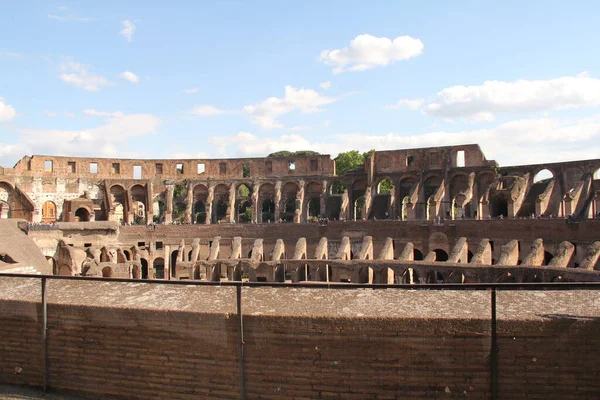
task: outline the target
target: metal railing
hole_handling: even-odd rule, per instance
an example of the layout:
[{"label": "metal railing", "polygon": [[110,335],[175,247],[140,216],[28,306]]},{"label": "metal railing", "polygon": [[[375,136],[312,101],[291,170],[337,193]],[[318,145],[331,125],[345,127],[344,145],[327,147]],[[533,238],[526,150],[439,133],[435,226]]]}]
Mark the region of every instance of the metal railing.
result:
[{"label": "metal railing", "polygon": [[245,387],[246,383],[244,357],[244,325],[242,309],[242,287],[257,288],[263,287],[286,288],[306,288],[327,290],[332,289],[342,289],[346,290],[363,289],[429,290],[474,291],[490,291],[490,323],[491,335],[490,358],[490,388],[492,400],[498,400],[498,357],[497,316],[497,292],[521,290],[534,291],[542,290],[555,291],[586,290],[600,290],[600,282],[525,283],[475,283],[453,284],[448,283],[438,284],[367,284],[345,283],[307,282],[290,283],[270,282],[250,282],[228,281],[220,282],[185,280],[174,281],[168,280],[147,280],[120,278],[82,277],[22,274],[0,274],[0,278],[18,278],[39,279],[41,286],[41,323],[43,358],[43,391],[47,392],[49,385],[48,378],[49,372],[48,367],[47,280],[64,280],[133,283],[144,283],[152,285],[172,285],[224,287],[235,287],[238,326],[240,330],[239,347],[240,363],[239,367],[240,381],[240,399],[246,399]]}]

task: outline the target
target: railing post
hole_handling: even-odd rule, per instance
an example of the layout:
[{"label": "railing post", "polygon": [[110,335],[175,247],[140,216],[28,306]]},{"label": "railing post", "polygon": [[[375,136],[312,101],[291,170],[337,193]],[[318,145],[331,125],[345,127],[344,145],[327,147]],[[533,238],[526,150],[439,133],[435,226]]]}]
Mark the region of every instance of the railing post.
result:
[{"label": "railing post", "polygon": [[42,351],[43,383],[42,388],[44,393],[48,392],[47,391],[48,385],[48,351],[47,328],[47,278],[42,276],[41,281],[41,319],[42,325],[41,329],[42,343]]},{"label": "railing post", "polygon": [[497,343],[497,311],[496,292],[496,288],[492,286],[491,291],[491,351],[490,355],[491,367],[491,400],[498,400],[498,351],[499,351]]},{"label": "railing post", "polygon": [[238,284],[236,287],[237,310],[239,322],[239,335],[240,341],[239,341],[240,375],[240,399],[243,400],[245,399],[245,366],[244,343],[244,331],[242,309],[242,285]]}]

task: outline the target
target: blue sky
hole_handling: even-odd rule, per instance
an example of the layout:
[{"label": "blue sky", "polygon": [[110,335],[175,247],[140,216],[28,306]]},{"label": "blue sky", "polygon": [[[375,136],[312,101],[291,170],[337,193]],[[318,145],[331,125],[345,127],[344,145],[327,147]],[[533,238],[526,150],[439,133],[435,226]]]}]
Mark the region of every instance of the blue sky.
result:
[{"label": "blue sky", "polygon": [[600,54],[596,48],[600,32],[600,1],[496,1],[305,1],[193,1],[0,2],[0,165],[10,167],[25,154],[155,158],[206,158],[264,156],[272,151],[310,149],[334,155],[341,151],[421,147],[479,142],[487,156],[503,165],[600,158]]}]

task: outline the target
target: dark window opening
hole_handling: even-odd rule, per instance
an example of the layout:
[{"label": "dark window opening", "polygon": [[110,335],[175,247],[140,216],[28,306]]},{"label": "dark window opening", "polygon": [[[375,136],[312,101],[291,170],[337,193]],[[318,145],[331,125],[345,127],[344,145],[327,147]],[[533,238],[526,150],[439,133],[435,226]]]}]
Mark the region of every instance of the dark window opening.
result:
[{"label": "dark window opening", "polygon": [[314,159],[316,160],[310,160],[310,165],[311,171],[317,171],[318,169],[318,160]]},{"label": "dark window opening", "polygon": [[176,174],[178,175],[182,175],[184,172],[184,167],[182,163],[178,163],[177,165],[176,163]]},{"label": "dark window opening", "polygon": [[163,242],[156,242],[156,247],[157,251],[158,249],[162,249],[163,247]]},{"label": "dark window opening", "polygon": [[76,162],[70,161],[72,162],[68,162],[68,172],[71,173],[75,173],[76,171]]},{"label": "dark window opening", "polygon": [[414,156],[410,155],[407,155],[406,158],[406,167],[411,167],[413,165],[414,161]]},{"label": "dark window opening", "polygon": [[227,166],[226,163],[219,163],[219,173],[222,175],[226,174],[227,170]]},{"label": "dark window opening", "polygon": [[112,163],[112,173],[115,174],[120,174],[120,163]]},{"label": "dark window opening", "polygon": [[159,175],[163,174],[163,165],[162,163],[159,163],[155,164],[155,170],[157,175]]},{"label": "dark window opening", "polygon": [[266,161],[265,164],[265,173],[272,173],[272,162],[270,161]]}]

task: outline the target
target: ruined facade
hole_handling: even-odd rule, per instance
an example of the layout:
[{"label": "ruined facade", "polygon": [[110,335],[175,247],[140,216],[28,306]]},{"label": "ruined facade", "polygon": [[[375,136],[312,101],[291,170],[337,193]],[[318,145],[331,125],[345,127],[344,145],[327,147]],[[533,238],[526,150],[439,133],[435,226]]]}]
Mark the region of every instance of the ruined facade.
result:
[{"label": "ruined facade", "polygon": [[[26,156],[11,169],[0,169],[0,204],[2,217],[19,217],[34,222],[73,221],[113,221],[138,224],[167,223],[177,220],[186,223],[260,223],[280,221],[304,223],[322,214],[333,220],[390,219],[412,220],[514,218],[532,215],[587,218],[600,212],[600,181],[598,174],[600,159],[524,166],[499,167],[496,162],[487,160],[478,145],[457,146],[373,152],[364,166],[343,176],[336,176],[335,162],[327,155],[268,158],[202,160],[136,160],[41,156]],[[546,171],[547,179],[537,179],[541,171]]]}]

